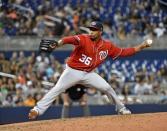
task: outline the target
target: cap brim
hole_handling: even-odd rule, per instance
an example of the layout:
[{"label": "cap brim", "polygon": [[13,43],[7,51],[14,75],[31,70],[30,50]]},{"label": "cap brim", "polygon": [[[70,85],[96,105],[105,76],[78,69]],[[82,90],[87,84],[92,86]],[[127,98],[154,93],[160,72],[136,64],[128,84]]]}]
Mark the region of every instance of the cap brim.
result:
[{"label": "cap brim", "polygon": [[98,28],[93,26],[89,26],[87,28],[92,29],[101,30]]}]

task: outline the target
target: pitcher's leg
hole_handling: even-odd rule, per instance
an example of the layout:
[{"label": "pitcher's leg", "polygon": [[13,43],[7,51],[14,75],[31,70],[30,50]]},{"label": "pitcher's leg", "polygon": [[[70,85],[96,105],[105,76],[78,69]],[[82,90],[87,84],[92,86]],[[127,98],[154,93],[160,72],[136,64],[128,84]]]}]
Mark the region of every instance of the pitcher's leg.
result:
[{"label": "pitcher's leg", "polygon": [[83,77],[81,73],[76,73],[76,72],[72,70],[66,69],[61,76],[58,81],[56,85],[41,99],[34,108],[34,110],[38,111],[38,115],[42,115],[45,112],[55,99],[56,97],[57,96],[64,91],[74,85]]},{"label": "pitcher's leg", "polygon": [[83,84],[87,86],[96,88],[102,91],[107,94],[107,96],[115,102],[116,106],[116,110],[118,110],[124,107],[124,105],[119,99],[112,87],[100,76],[97,74],[93,72],[88,74],[84,77],[84,79]]}]

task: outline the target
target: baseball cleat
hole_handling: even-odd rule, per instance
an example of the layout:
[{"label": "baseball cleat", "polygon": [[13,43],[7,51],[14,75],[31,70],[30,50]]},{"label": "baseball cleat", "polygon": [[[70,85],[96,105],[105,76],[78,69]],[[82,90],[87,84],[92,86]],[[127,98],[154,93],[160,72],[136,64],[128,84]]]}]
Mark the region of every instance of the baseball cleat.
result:
[{"label": "baseball cleat", "polygon": [[31,120],[36,119],[38,115],[38,111],[37,111],[33,109],[31,109],[28,115],[28,118]]},{"label": "baseball cleat", "polygon": [[119,115],[127,115],[131,114],[131,111],[125,107],[121,108],[118,112]]}]

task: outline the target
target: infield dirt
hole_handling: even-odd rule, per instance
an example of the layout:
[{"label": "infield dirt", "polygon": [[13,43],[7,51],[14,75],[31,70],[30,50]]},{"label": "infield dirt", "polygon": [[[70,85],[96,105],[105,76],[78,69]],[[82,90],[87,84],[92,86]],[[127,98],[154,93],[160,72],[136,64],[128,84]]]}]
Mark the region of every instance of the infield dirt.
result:
[{"label": "infield dirt", "polygon": [[85,118],[80,118],[60,119],[49,120],[37,121],[33,121],[22,123],[13,124],[1,125],[0,127],[0,131],[167,131],[167,113],[165,112],[163,113],[156,113],[136,114],[125,116],[114,115],[106,116],[91,117]]}]

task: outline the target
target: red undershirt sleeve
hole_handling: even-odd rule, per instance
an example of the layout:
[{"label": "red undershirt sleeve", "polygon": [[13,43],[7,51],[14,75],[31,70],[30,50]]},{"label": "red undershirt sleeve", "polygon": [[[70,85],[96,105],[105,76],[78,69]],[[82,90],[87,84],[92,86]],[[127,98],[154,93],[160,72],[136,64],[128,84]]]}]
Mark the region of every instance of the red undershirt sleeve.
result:
[{"label": "red undershirt sleeve", "polygon": [[124,57],[134,55],[136,53],[134,48],[132,47],[130,48],[123,48],[122,50],[122,54],[121,52],[120,57]]},{"label": "red undershirt sleeve", "polygon": [[117,45],[111,44],[111,47],[109,51],[109,56],[113,57],[111,58],[113,59],[117,59],[119,57],[124,57],[134,55],[136,53],[134,48],[133,47],[129,48],[122,48],[115,46]]}]

